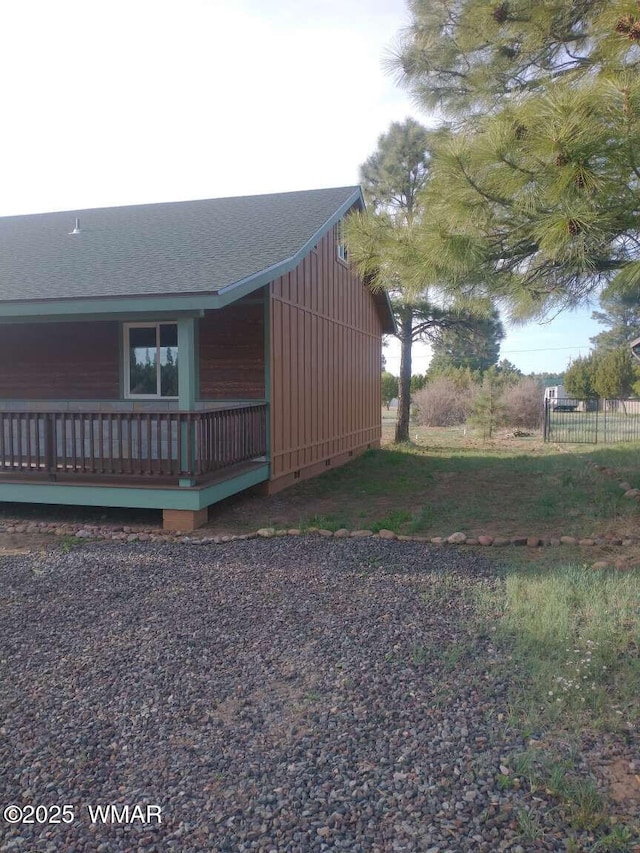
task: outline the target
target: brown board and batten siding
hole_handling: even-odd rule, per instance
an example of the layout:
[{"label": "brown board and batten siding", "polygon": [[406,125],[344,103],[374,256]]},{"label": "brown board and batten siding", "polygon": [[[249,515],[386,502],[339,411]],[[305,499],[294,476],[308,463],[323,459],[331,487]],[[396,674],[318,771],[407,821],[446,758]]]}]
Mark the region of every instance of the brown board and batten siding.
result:
[{"label": "brown board and batten siding", "polygon": [[33,401],[42,400],[112,400],[120,398],[120,381],[119,324],[113,321],[25,323],[12,325],[0,324],[0,399]]},{"label": "brown board and batten siding", "polygon": [[200,384],[200,399],[205,400],[249,400],[265,398],[265,349],[264,326],[265,309],[262,289],[250,299],[241,300],[222,309],[208,312],[199,324]]},{"label": "brown board and batten siding", "polygon": [[340,464],[367,447],[379,444],[381,432],[380,360],[382,323],[373,298],[356,273],[336,257],[335,228],[331,230],[294,270],[274,281],[271,287],[271,492],[287,486],[297,479],[315,475],[331,465]]}]

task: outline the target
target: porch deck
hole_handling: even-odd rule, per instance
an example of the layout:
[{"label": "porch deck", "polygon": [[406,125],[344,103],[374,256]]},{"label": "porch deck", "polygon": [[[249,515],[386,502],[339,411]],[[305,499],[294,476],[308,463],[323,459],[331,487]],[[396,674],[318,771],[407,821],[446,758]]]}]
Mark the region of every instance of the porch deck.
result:
[{"label": "porch deck", "polygon": [[228,408],[217,407],[193,412],[166,411],[122,411],[114,412],[52,409],[43,411],[18,410],[0,411],[0,483],[20,482],[29,483],[39,482],[145,488],[190,487],[207,486],[265,464],[266,448],[266,404],[238,404]]}]

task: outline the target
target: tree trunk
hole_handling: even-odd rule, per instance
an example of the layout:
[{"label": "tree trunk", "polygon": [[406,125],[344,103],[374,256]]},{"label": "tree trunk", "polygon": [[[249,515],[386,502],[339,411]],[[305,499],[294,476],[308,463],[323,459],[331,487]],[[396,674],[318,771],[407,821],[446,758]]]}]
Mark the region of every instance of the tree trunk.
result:
[{"label": "tree trunk", "polygon": [[395,435],[395,442],[406,442],[410,440],[409,434],[411,395],[410,387],[412,370],[412,357],[413,309],[409,306],[402,306],[397,312],[396,316],[398,328],[398,335],[401,345],[401,354],[399,378],[398,408]]}]

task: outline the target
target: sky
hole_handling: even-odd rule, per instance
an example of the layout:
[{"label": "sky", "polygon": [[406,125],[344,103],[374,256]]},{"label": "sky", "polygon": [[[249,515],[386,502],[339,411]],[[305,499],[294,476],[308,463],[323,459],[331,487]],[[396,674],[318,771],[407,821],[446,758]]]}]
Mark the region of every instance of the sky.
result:
[{"label": "sky", "polygon": [[[390,123],[411,116],[427,125],[432,119],[420,111],[385,68],[384,60],[409,16],[402,0],[111,0],[24,0],[2,4],[0,12],[0,71],[3,81],[3,131],[0,140],[1,166],[0,216],[5,215],[353,185],[358,183],[358,166],[371,154]],[[500,353],[525,372],[563,370],[570,358],[589,352],[589,338],[602,329],[590,320],[590,309],[561,316],[551,323],[510,329]],[[417,346],[414,372],[424,372],[428,363],[428,348]],[[398,347],[391,343],[385,350],[389,370],[398,373]]]}]

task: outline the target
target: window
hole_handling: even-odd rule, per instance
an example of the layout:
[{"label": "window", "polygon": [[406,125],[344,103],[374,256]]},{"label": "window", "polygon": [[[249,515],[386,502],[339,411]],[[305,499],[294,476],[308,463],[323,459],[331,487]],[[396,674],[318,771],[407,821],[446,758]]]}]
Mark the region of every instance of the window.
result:
[{"label": "window", "polygon": [[139,398],[178,398],[178,368],[177,323],[147,323],[145,324],[126,324],[125,329],[125,351],[128,365],[125,377],[125,396]]},{"label": "window", "polygon": [[337,253],[337,257],[344,262],[347,263],[347,249],[345,241],[344,226],[344,220],[340,219],[336,225],[335,234]]}]

